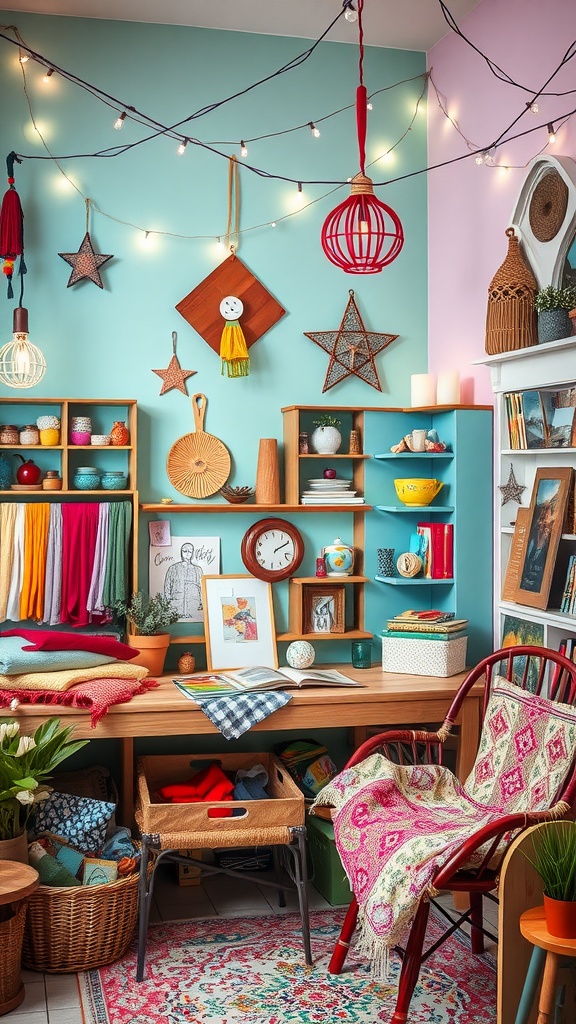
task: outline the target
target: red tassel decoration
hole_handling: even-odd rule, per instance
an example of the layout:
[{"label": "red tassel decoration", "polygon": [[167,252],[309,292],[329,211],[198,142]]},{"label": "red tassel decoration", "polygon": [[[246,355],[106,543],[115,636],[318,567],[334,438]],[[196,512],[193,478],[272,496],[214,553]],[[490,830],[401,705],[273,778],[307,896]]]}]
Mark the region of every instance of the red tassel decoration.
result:
[{"label": "red tassel decoration", "polygon": [[20,276],[26,272],[23,255],[24,251],[23,232],[23,213],[20,198],[15,188],[15,180],[13,175],[14,161],[17,155],[13,152],[7,156],[8,183],[9,187],[3,198],[0,213],[0,257],[4,261],[2,271],[8,282],[8,299],[13,298],[12,280],[15,260],[20,255]]}]

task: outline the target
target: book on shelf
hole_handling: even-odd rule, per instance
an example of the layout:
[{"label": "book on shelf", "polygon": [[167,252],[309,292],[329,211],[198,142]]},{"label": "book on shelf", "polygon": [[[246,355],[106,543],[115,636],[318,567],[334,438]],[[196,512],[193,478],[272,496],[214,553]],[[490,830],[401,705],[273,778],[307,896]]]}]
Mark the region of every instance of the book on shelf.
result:
[{"label": "book on shelf", "polygon": [[576,606],[576,554],[571,554],[569,558],[560,608],[561,613],[573,614]]},{"label": "book on shelf", "polygon": [[559,643],[558,649],[561,654],[573,661],[576,661],[576,638],[562,638]]},{"label": "book on shelf", "polygon": [[509,437],[510,448],[514,450],[529,450],[550,447],[573,447],[576,443],[576,387],[555,389],[551,388],[505,393],[503,397]]},{"label": "book on shelf", "polygon": [[452,634],[461,633],[468,625],[468,619],[456,619],[454,613],[443,613],[438,611],[422,612],[409,611],[387,620],[386,630],[394,633],[407,632],[413,632],[419,635],[430,634],[441,634],[445,638]]},{"label": "book on shelf", "polygon": [[447,622],[455,619],[455,613],[436,609],[427,609],[421,610],[409,609],[398,614],[390,621],[419,622],[417,621],[432,622]]},{"label": "book on shelf", "polygon": [[450,631],[442,632],[412,629],[401,630],[393,629],[385,629],[381,631],[382,637],[389,638],[412,639],[438,641],[447,642],[454,639],[459,639],[467,635],[463,627],[459,627],[457,631]]},{"label": "book on shelf", "polygon": [[540,393],[536,390],[531,390],[520,393],[526,436],[526,449],[538,449],[548,446],[548,428],[544,413],[544,409]]},{"label": "book on shelf", "polygon": [[424,578],[439,579],[453,579],[453,523],[425,522],[418,522],[417,527],[417,532],[422,539],[422,558],[424,566]]},{"label": "book on shelf", "polygon": [[363,683],[353,680],[337,670],[325,669],[315,669],[299,670],[287,667],[278,670],[262,666],[254,666],[241,669],[173,677],[173,681],[179,690],[190,698],[217,696],[231,694],[300,688],[312,686],[335,687],[363,687]]}]

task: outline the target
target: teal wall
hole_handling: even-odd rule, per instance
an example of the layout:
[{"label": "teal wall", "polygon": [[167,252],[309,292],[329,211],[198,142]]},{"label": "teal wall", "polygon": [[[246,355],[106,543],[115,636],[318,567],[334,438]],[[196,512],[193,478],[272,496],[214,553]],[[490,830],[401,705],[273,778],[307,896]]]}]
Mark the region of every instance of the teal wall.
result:
[{"label": "teal wall", "polygon": [[[400,214],[407,240],[399,258],[379,276],[348,276],[329,263],[320,246],[320,230],[327,213],[349,193],[345,186],[293,218],[280,220],[291,209],[297,187],[241,171],[241,228],[278,220],[278,226],[257,228],[242,235],[238,255],[286,309],[286,316],[251,348],[252,368],[249,378],[231,381],[220,376],[219,359],[173,307],[221,262],[214,239],[226,230],[228,161],[191,146],[178,158],[174,140],[159,138],[115,159],[74,159],[61,164],[83,194],[62,187],[63,177],[52,161],[25,160],[15,171],[24,212],[27,273],[24,303],[30,311],[30,336],[43,350],[49,369],[31,396],[126,397],[139,401],[139,487],[142,501],[179,496],[166,479],[165,462],[171,443],[193,427],[190,400],[176,390],[159,397],[160,381],[150,370],[169,364],[172,331],[177,330],[180,365],[197,370],[187,386],[208,396],[205,428],[225,442],[232,455],[231,484],[254,484],[259,437],[282,437],[281,406],[293,404],[400,405],[409,402],[410,374],[427,369],[426,176],[420,175],[376,192]],[[3,24],[15,23],[27,43],[43,56],[165,123],[174,123],[196,109],[238,91],[284,64],[309,45],[303,40],[177,27],[3,13]],[[313,120],[353,102],[358,79],[358,46],[323,42],[305,64],[192,124],[190,133],[211,144],[266,134]],[[140,138],[146,130],[127,121],[121,133],[111,127],[117,112],[55,74],[45,87],[41,69],[31,61],[25,66],[31,107],[52,154],[86,153]],[[349,109],[321,125],[321,139],[313,139],[308,129],[249,145],[248,163],[299,179],[345,179],[358,171],[354,113]],[[329,358],[302,333],[338,328],[352,287],[367,329],[400,335],[376,360],[383,394],[353,377],[321,395]],[[15,47],[0,39],[1,158],[13,149],[26,155],[46,154],[32,129]],[[422,83],[416,81],[376,96],[369,118],[367,161],[397,141],[409,125]],[[253,519],[249,516],[212,516],[172,517],[172,534],[221,535],[223,573],[243,572],[238,541]],[[90,228],[96,251],[115,254],[102,270],[103,290],[86,281],[67,289],[70,267],[56,254],[77,249],[85,233],[85,195],[110,216],[93,213]],[[369,93],[425,71],[425,54],[367,47],[364,76]],[[351,517],[295,517],[308,546],[302,572],[312,572],[318,549],[339,534],[351,541]],[[426,166],[426,118],[421,114],[397,151],[395,164],[369,171],[377,181]],[[13,304],[0,294],[2,338],[10,339]],[[128,224],[169,233],[144,250],[141,234]],[[146,585],[147,516],[141,516],[141,582]],[[285,628],[285,588],[277,593],[277,627]],[[348,659],[341,646],[325,644],[321,656]],[[318,199],[329,186],[303,186],[307,198]],[[368,602],[367,624],[377,632],[383,623],[371,620]],[[0,398],[18,394],[0,384]],[[238,146],[217,146],[238,156]],[[208,235],[191,241],[178,235]]]}]

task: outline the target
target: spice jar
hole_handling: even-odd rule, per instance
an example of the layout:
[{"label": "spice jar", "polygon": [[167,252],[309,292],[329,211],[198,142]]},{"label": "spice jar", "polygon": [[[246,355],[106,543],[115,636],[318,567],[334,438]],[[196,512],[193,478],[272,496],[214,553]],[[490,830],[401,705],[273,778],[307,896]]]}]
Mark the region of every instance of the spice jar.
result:
[{"label": "spice jar", "polygon": [[19,438],[18,429],[16,425],[2,425],[0,428],[0,444],[5,445],[11,445],[18,444]]},{"label": "spice jar", "polygon": [[30,424],[22,427],[19,433],[19,443],[22,445],[38,445],[40,442],[39,432],[38,427],[34,424]]},{"label": "spice jar", "polygon": [[48,470],[42,482],[43,489],[48,490],[62,490],[62,480],[57,470]]}]

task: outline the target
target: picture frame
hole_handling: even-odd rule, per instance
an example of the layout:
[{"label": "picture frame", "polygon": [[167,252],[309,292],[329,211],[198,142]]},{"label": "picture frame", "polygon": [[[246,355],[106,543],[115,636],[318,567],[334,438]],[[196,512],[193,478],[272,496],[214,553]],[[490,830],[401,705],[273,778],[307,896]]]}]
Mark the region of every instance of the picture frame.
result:
[{"label": "picture frame", "polygon": [[345,629],[345,587],[341,585],[318,587],[306,587],[304,591],[303,612],[303,634],[331,633],[343,633]]},{"label": "picture frame", "polygon": [[[517,617],[509,614],[505,614],[502,621],[502,634],[500,647],[504,649],[510,647],[527,645],[540,647],[544,647],[544,624],[530,620]],[[537,687],[539,667],[538,663],[535,659],[531,659],[528,672],[527,689],[531,692],[535,692]],[[526,662],[526,656],[515,658],[513,680],[520,685]]]},{"label": "picture frame", "polygon": [[517,603],[543,609],[547,607],[558,546],[564,523],[569,493],[572,486],[573,467],[541,467],[536,470],[530,505],[529,518],[520,559],[520,567],[513,600]]},{"label": "picture frame", "polygon": [[[168,536],[161,536],[159,529],[151,535],[149,550],[149,592],[151,596],[160,593],[170,600],[178,612],[178,622],[203,623],[203,615],[201,581],[203,575],[220,573],[220,538],[215,536],[172,536],[168,530]],[[164,521],[149,526],[170,525]]]},{"label": "picture frame", "polygon": [[516,511],[516,517],[508,561],[505,570],[501,596],[503,601],[514,601],[514,596],[518,586],[523,550],[530,520],[530,507],[519,506]]},{"label": "picture frame", "polygon": [[248,574],[233,575],[203,575],[202,580],[202,595],[208,672],[257,666],[261,665],[278,669],[278,659],[271,584]]}]

